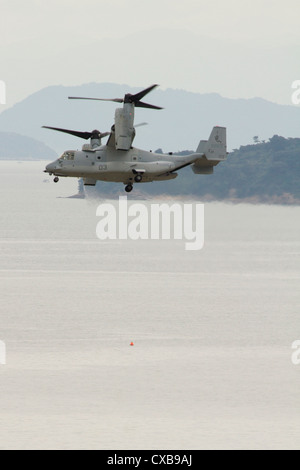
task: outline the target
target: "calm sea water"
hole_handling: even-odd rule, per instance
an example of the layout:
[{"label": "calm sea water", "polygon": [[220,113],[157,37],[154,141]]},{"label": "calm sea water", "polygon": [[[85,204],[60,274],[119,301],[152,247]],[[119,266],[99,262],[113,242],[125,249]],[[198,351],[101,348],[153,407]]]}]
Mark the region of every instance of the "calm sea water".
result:
[{"label": "calm sea water", "polygon": [[291,364],[292,342],[300,338],[299,301],[300,207],[237,205],[214,203],[205,204],[205,247],[199,252],[186,252],[182,241],[99,241],[96,237],[96,209],[101,200],[68,198],[77,192],[77,181],[64,179],[56,186],[43,172],[44,163],[16,163],[0,162],[1,179],[0,194],[0,340],[5,341],[7,350],[7,365],[0,365],[0,449],[129,449],[300,448],[300,366]]}]

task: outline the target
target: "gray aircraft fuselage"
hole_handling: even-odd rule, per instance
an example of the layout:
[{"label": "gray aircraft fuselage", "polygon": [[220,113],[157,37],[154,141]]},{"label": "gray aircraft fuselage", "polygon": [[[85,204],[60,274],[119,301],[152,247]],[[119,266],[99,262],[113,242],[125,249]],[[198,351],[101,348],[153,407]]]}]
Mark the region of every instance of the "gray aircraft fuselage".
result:
[{"label": "gray aircraft fuselage", "polygon": [[175,156],[171,154],[159,154],[138,149],[133,147],[129,151],[117,150],[108,146],[104,145],[95,149],[86,150],[68,151],[64,152],[60,158],[47,166],[46,171],[58,177],[73,177],[84,178],[86,184],[94,185],[98,181],[121,182],[125,184],[129,184],[134,182],[135,175],[141,174],[142,178],[141,182],[146,182],[167,180],[176,178],[177,174],[174,171],[192,163],[201,158],[204,154],[196,153],[186,156]]},{"label": "gray aircraft fuselage", "polygon": [[[135,135],[134,121],[135,107],[158,109],[163,109],[140,100],[159,85],[155,84],[133,95],[129,93],[122,98],[105,99],[99,98],[69,97],[69,99],[108,101],[123,103],[123,107],[115,109],[115,122],[110,132],[102,133],[97,130],[90,132],[84,132],[46,126],[43,127],[73,135],[85,139],[90,139],[90,144],[83,146],[81,151],[67,151],[57,160],[47,166],[45,172],[55,176],[54,182],[58,183],[59,177],[72,177],[83,178],[84,184],[95,186],[97,181],[119,182],[124,183],[126,192],[132,191],[134,183],[170,180],[177,177],[177,171],[191,164],[194,174],[212,174],[214,166],[227,158],[226,143],[226,128],[215,126],[212,131],[208,140],[201,140],[195,153],[185,156],[174,156],[170,154],[160,154],[138,149],[132,146]],[[110,135],[106,145],[101,145],[101,137]]]},{"label": "gray aircraft fuselage", "polygon": [[[160,154],[138,149],[132,146],[135,135],[134,121],[135,107],[158,109],[162,108],[140,101],[144,96],[158,86],[154,85],[134,95],[128,93],[122,98],[104,100],[123,103],[123,107],[115,109],[115,122],[109,133],[103,133],[97,130],[90,132],[83,132],[66,129],[43,126],[50,129],[62,132],[86,139],[90,138],[90,144],[82,146],[82,150],[76,150],[65,151],[59,159],[47,166],[45,172],[55,176],[54,182],[58,183],[59,177],[72,177],[83,178],[84,184],[95,186],[97,181],[103,181],[124,183],[126,192],[132,191],[134,183],[170,180],[177,177],[177,171],[191,164],[194,174],[212,174],[214,166],[227,158],[226,144],[226,128],[215,126],[212,131],[208,140],[201,140],[195,153],[185,156],[175,156],[171,154]],[[68,97],[72,99],[103,100],[102,98]],[[101,137],[109,135],[106,145],[101,145]]]}]

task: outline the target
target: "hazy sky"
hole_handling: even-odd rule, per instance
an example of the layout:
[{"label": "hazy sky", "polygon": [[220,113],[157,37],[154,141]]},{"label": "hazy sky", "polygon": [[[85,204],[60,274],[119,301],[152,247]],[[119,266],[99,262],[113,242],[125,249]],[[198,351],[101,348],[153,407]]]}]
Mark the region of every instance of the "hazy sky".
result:
[{"label": "hazy sky", "polygon": [[[0,79],[5,81],[7,107],[48,85],[77,85],[90,82],[112,82],[145,87],[153,83],[159,83],[162,88],[178,88],[201,93],[216,92],[224,96],[235,98],[249,98],[257,96],[279,103],[291,104],[292,82],[300,78],[300,0],[216,0],[212,2],[200,0],[84,0],[1,0],[0,46],[1,60]],[[0,111],[6,108],[0,105]]]}]

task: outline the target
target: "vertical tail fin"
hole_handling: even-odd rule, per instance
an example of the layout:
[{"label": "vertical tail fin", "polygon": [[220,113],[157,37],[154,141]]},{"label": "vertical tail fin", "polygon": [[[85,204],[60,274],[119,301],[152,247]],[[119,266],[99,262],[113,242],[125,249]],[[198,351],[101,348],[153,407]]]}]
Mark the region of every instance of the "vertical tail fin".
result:
[{"label": "vertical tail fin", "polygon": [[215,126],[212,131],[208,141],[200,141],[199,145],[197,149],[196,153],[200,153],[204,154],[207,160],[221,161],[226,159],[227,155],[226,129],[227,128]]}]

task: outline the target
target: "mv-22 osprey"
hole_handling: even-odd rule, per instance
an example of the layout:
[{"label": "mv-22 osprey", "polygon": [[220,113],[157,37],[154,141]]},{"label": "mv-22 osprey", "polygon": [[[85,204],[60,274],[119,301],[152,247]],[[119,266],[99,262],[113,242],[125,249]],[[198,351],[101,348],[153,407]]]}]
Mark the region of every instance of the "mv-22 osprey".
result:
[{"label": "mv-22 osprey", "polygon": [[[195,174],[213,174],[213,167],[227,158],[226,143],[226,127],[214,127],[208,141],[202,139],[195,153],[185,156],[177,156],[170,154],[159,154],[138,149],[132,146],[135,135],[134,121],[135,107],[140,107],[159,110],[163,108],[142,102],[141,99],[159,85],[154,85],[136,94],[126,94],[124,98],[109,99],[74,97],[68,99],[78,99],[108,101],[123,103],[123,107],[115,110],[115,123],[109,132],[102,133],[97,130],[90,132],[83,132],[46,126],[42,127],[73,135],[87,140],[90,139],[90,144],[84,144],[81,151],[68,150],[64,152],[60,158],[47,166],[45,172],[55,176],[54,182],[58,182],[60,177],[70,177],[83,178],[84,184],[88,186],[95,186],[98,181],[117,182],[124,183],[126,192],[131,192],[135,183],[141,183],[170,180],[177,177],[177,171],[191,164]],[[101,145],[101,138],[109,136],[106,145]]]}]

